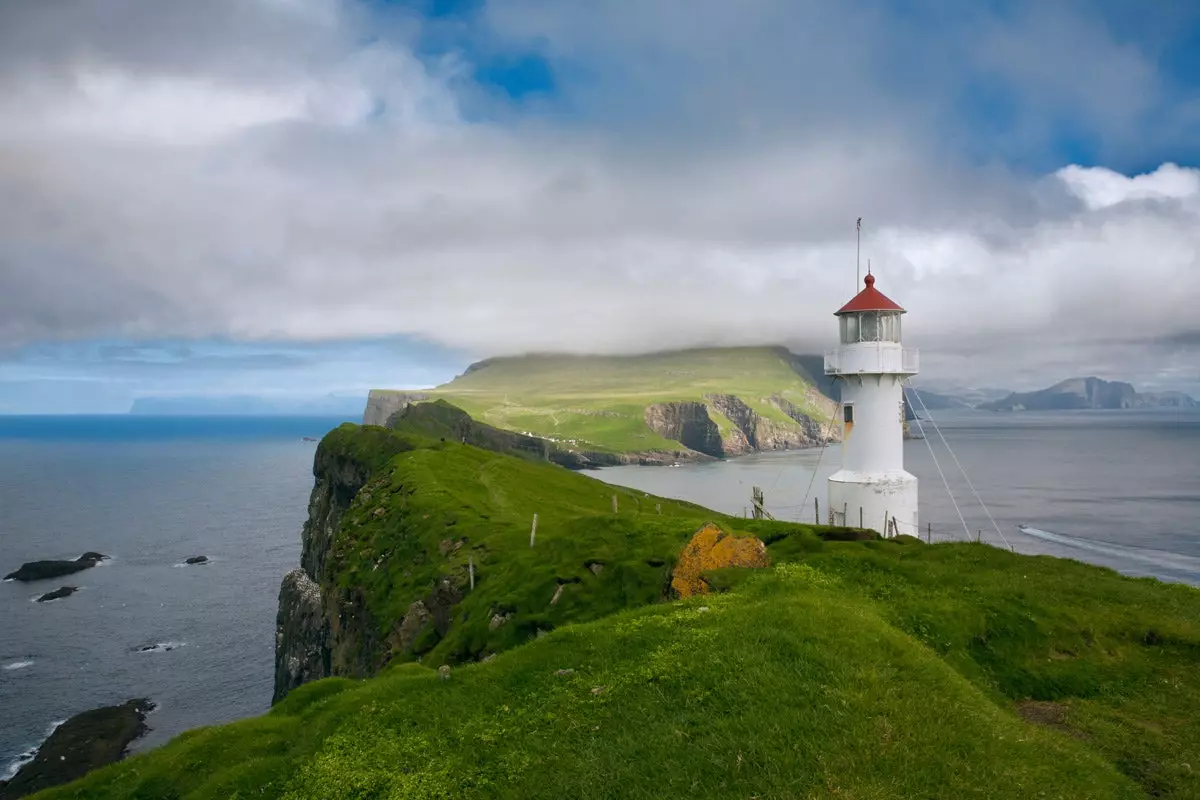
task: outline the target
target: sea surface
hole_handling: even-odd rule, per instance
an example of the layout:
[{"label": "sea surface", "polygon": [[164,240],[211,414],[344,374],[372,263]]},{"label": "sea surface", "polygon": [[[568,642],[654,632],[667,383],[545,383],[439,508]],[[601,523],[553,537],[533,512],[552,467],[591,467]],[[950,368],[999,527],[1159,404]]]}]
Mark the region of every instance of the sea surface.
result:
[{"label": "sea surface", "polygon": [[[269,708],[273,685],[274,622],[280,578],[299,563],[301,530],[312,485],[312,461],[317,439],[344,420],[339,418],[0,417],[0,576],[31,560],[76,557],[91,549],[113,557],[95,568],[46,582],[0,582],[0,778],[6,777],[55,725],[84,710],[146,696],[159,705],[147,720],[152,730],[135,748],[152,748],[184,730],[262,713]],[[75,595],[45,604],[33,599],[64,584],[80,587]],[[213,563],[181,567],[187,557],[206,554]]]},{"label": "sea surface", "polygon": [[[152,730],[135,748],[152,748],[185,730],[263,713],[269,708],[273,679],[274,624],[280,579],[299,561],[301,527],[306,515],[315,442],[342,418],[165,418],[161,417],[23,418],[0,416],[0,575],[40,558],[73,558],[90,549],[113,556],[103,565],[68,577],[34,584],[0,582],[0,778],[43,740],[54,724],[87,709],[147,696],[159,705],[148,720]],[[975,538],[1022,552],[1065,556],[1137,574],[1200,585],[1200,413],[1184,411],[1032,413],[936,412],[937,430],[925,422],[926,439],[905,443],[906,466],[920,479],[921,521],[934,540]],[[749,507],[752,486],[763,487],[767,510],[780,519],[813,520],[815,496],[824,508],[825,480],[838,467],[839,449],[829,448],[759,455],[721,463],[660,467],[617,467],[590,473],[602,480],[693,501],[736,515]],[[39,605],[34,597],[63,585],[80,586],[78,594]],[[963,515],[961,520],[933,459],[937,458]],[[212,564],[183,567],[185,558],[207,554]]]}]

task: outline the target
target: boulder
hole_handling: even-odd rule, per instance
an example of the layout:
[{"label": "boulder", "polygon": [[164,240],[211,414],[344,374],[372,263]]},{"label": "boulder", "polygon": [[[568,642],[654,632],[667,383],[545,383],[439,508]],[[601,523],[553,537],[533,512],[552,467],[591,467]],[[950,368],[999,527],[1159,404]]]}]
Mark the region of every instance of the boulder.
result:
[{"label": "boulder", "polygon": [[23,766],[7,784],[0,786],[0,800],[11,800],[78,779],[88,772],[119,760],[126,754],[128,745],[146,732],[145,717],[155,706],[147,699],[135,699],[120,705],[90,710],[72,717],[56,729],[38,750],[33,760]]},{"label": "boulder", "polygon": [[205,564],[209,562],[209,557],[202,555],[187,558],[185,563],[189,565],[194,565]]},{"label": "boulder", "polygon": [[671,588],[678,597],[683,598],[711,592],[711,587],[703,577],[703,573],[710,570],[732,567],[759,568],[771,566],[765,543],[753,536],[735,536],[723,530],[713,523],[706,523],[697,531],[681,553],[672,575]]},{"label": "boulder", "polygon": [[35,601],[41,603],[61,599],[69,596],[77,591],[77,587],[69,586],[63,586],[58,589],[48,593],[44,594]]}]

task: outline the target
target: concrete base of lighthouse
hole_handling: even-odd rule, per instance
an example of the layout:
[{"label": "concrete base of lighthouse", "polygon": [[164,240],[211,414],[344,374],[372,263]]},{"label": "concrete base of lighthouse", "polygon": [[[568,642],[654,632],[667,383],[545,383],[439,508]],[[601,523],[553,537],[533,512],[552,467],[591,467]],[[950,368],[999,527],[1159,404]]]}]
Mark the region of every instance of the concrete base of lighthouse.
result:
[{"label": "concrete base of lighthouse", "polygon": [[[828,479],[829,512],[832,524],[859,527],[873,530],[884,536],[891,536],[896,533],[919,536],[918,511],[918,482],[916,477],[903,470],[868,473],[840,470]],[[895,518],[895,529],[889,528],[886,521]]]}]

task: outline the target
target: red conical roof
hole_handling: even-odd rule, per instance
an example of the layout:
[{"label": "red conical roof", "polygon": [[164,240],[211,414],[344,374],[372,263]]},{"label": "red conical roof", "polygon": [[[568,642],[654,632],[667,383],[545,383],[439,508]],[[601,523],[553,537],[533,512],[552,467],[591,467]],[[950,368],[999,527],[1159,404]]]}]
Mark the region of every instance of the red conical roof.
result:
[{"label": "red conical roof", "polygon": [[850,313],[874,311],[896,311],[905,314],[905,310],[874,287],[875,277],[869,273],[865,277],[865,288],[834,314],[839,315]]}]

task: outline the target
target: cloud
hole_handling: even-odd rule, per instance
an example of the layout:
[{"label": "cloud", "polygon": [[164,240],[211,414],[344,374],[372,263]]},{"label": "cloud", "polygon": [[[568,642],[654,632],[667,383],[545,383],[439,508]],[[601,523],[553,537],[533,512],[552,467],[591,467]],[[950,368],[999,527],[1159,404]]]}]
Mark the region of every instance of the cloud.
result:
[{"label": "cloud", "polygon": [[[1156,342],[1188,342],[1200,289],[1200,172],[1168,162],[1137,175],[1097,166],[1062,165],[1031,175],[1028,162],[1049,162],[1064,119],[1100,142],[1117,163],[1146,159],[1145,119],[1159,119],[1181,90],[1157,70],[1153,51],[1119,40],[1104,20],[1061,5],[1019,4],[1011,14],[960,10],[928,30],[930,6],[918,2],[905,18],[885,4],[645,2],[636,15],[616,0],[582,6],[526,0],[491,3],[467,17],[430,21],[333,0],[215,0],[211,3],[48,0],[0,9],[0,343],[10,346],[100,338],[233,340],[255,348],[409,335],[481,356],[550,349],[625,352],[704,344],[782,342],[811,352],[832,342],[833,312],[854,292],[854,218],[865,216],[863,248],[884,290],[912,311],[906,330],[930,373],[982,379],[1018,362],[1040,380],[1087,365],[1151,374],[1177,366]],[[554,96],[509,103],[475,79],[478,66],[491,58],[539,58],[553,74]],[[354,382],[397,383],[362,360]],[[985,88],[1005,103],[986,108],[974,96]],[[1105,340],[1122,333],[1119,364]]]}]

